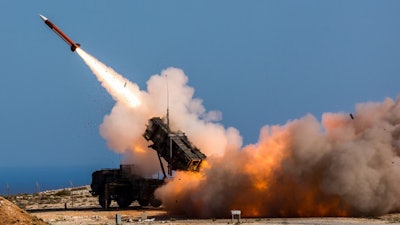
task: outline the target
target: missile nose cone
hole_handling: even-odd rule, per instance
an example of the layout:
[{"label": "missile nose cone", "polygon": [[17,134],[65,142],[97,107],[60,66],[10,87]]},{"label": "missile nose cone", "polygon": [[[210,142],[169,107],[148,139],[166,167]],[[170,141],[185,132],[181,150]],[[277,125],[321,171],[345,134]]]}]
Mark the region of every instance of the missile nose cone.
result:
[{"label": "missile nose cone", "polygon": [[48,19],[44,16],[43,15],[39,15],[43,21],[47,21]]}]

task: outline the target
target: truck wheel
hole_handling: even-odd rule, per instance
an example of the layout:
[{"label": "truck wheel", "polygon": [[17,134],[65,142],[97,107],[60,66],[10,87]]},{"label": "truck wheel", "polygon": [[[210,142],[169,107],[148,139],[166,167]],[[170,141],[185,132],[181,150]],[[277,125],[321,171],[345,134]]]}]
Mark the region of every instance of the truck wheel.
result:
[{"label": "truck wheel", "polygon": [[106,203],[106,199],[104,195],[99,195],[99,203],[102,208],[105,209],[109,208],[109,207],[111,203],[111,199],[109,196],[107,200],[107,206]]},{"label": "truck wheel", "polygon": [[139,199],[138,201],[140,206],[145,207],[143,206],[148,206],[149,205],[149,201],[146,199]]},{"label": "truck wheel", "polygon": [[161,200],[157,199],[153,196],[150,200],[150,204],[151,206],[156,208],[161,206],[162,202]]},{"label": "truck wheel", "polygon": [[127,208],[132,202],[133,201],[129,198],[127,197],[123,198],[125,197],[118,197],[117,202],[119,207],[122,208]]}]

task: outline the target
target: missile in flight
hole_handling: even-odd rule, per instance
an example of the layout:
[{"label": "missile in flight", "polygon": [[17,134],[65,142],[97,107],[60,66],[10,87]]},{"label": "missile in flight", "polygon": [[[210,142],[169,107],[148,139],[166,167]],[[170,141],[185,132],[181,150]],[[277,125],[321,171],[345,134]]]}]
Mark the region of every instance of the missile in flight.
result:
[{"label": "missile in flight", "polygon": [[80,44],[76,43],[71,39],[55,25],[47,18],[44,16],[43,15],[39,15],[46,25],[48,26],[69,45],[72,52],[73,52],[78,48],[80,47]]}]

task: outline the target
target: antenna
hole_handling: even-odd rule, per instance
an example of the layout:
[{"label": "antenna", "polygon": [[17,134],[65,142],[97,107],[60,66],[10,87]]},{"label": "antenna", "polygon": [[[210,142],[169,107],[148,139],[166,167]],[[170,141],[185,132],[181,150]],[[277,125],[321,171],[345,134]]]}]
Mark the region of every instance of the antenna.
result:
[{"label": "antenna", "polygon": [[169,91],[168,80],[168,76],[169,75],[165,74],[166,79],[167,95],[167,116],[166,114],[167,120],[167,122],[168,134],[170,130],[169,127]]},{"label": "antenna", "polygon": [[165,74],[166,79],[167,95],[167,127],[169,139],[169,145],[170,149],[168,167],[168,173],[171,177],[172,175],[172,165],[170,164],[172,160],[172,141],[170,129],[169,116],[169,93],[168,80],[168,76],[169,75]]}]

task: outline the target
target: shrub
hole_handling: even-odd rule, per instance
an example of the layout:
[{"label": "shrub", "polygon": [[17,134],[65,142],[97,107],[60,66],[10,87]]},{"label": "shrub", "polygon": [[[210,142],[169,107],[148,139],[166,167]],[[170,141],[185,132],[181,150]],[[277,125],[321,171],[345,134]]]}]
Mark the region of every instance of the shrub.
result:
[{"label": "shrub", "polygon": [[64,189],[64,190],[59,191],[56,193],[54,194],[57,196],[68,196],[72,193],[69,191]]}]

